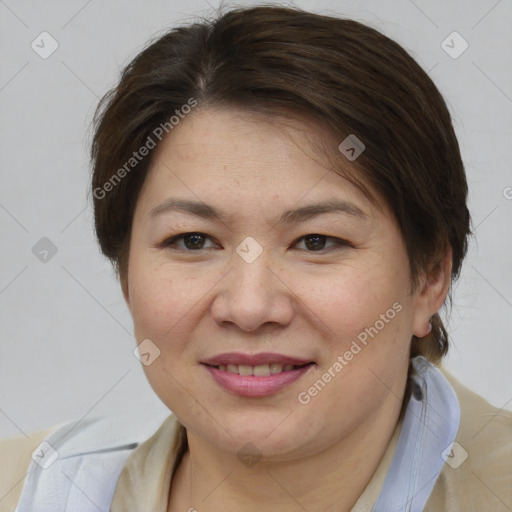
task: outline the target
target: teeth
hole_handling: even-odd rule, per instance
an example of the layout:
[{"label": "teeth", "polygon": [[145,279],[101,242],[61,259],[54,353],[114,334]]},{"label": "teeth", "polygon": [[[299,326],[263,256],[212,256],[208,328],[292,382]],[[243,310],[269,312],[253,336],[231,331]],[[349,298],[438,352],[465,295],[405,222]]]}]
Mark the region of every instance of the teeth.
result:
[{"label": "teeth", "polygon": [[243,376],[249,376],[253,374],[253,369],[251,366],[245,365],[238,365],[238,373]]},{"label": "teeth", "polygon": [[259,365],[252,368],[252,374],[255,376],[269,376],[270,374],[270,366],[267,364],[261,364],[263,365]]},{"label": "teeth", "polygon": [[230,373],[237,374],[244,376],[257,376],[259,377],[272,375],[286,371],[290,371],[294,369],[294,365],[290,364],[283,365],[278,363],[272,363],[268,364],[263,364],[255,366],[245,365],[236,365],[232,364],[224,365],[219,365],[218,369],[222,371],[226,371]]},{"label": "teeth", "polygon": [[283,364],[273,363],[271,364],[270,365],[270,373],[272,374],[281,373],[283,370]]}]

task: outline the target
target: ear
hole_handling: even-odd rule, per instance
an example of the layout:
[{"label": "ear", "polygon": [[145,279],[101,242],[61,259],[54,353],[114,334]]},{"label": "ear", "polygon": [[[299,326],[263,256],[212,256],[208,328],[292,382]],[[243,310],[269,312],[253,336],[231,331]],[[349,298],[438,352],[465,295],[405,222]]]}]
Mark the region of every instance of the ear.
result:
[{"label": "ear", "polygon": [[429,334],[431,329],[430,318],[441,309],[449,290],[451,282],[452,258],[452,250],[450,246],[442,258],[423,278],[415,293],[417,294],[415,310],[413,320],[413,333],[416,337],[421,338]]}]

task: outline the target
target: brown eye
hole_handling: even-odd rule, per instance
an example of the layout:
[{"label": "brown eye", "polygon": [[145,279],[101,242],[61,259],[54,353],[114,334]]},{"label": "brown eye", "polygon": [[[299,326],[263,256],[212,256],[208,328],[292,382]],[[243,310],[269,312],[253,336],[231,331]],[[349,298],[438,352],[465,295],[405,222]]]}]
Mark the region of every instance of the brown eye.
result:
[{"label": "brown eye", "polygon": [[[310,252],[315,252],[328,251],[342,248],[344,246],[350,246],[349,243],[341,239],[320,234],[309,234],[302,237],[296,242],[297,244],[304,243],[306,249],[300,249]],[[332,242],[330,246],[326,246],[328,241]]]},{"label": "brown eye", "polygon": [[304,238],[306,246],[309,250],[320,250],[324,249],[326,242],[326,237],[322,235],[311,234]]},{"label": "brown eye", "polygon": [[183,239],[184,243],[188,250],[189,249],[202,249],[205,241],[205,237],[203,235],[199,234],[188,234],[183,237]]},{"label": "brown eye", "polygon": [[[170,238],[163,243],[164,247],[174,248],[183,250],[188,251],[196,251],[204,249],[209,247],[205,247],[205,242],[212,239],[203,233],[193,232],[191,233],[183,233]],[[182,242],[181,246],[178,242]]]}]

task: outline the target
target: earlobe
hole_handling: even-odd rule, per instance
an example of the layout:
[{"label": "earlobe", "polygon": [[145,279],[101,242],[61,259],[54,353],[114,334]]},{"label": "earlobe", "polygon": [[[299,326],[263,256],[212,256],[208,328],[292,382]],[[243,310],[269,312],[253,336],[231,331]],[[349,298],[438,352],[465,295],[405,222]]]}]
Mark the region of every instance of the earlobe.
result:
[{"label": "earlobe", "polygon": [[417,299],[413,329],[413,333],[416,337],[421,338],[428,335],[432,329],[431,319],[441,308],[448,294],[451,282],[452,256],[452,251],[450,246],[440,262],[430,270],[429,274],[424,277],[424,281],[419,288]]},{"label": "earlobe", "polygon": [[[432,330],[432,324],[430,320],[430,317],[424,318],[425,316],[421,310],[416,316],[414,322],[413,334],[418,338],[422,338],[428,335]],[[418,309],[417,312],[418,313]]]}]

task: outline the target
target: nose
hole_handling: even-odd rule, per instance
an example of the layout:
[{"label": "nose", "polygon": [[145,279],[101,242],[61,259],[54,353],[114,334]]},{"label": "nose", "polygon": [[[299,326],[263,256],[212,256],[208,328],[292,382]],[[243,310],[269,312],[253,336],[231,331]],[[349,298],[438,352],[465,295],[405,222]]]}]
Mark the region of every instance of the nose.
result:
[{"label": "nose", "polygon": [[269,324],[284,327],[292,321],[294,313],[293,294],[283,272],[264,251],[256,260],[249,263],[236,253],[233,254],[232,268],[217,286],[215,296],[211,306],[211,315],[214,321],[221,325],[235,325],[244,332],[255,332]]}]

